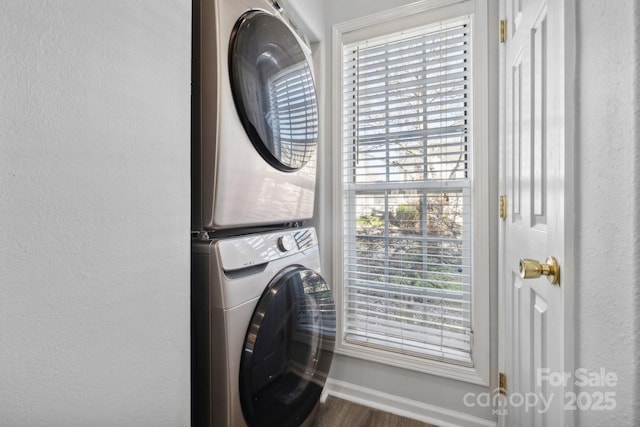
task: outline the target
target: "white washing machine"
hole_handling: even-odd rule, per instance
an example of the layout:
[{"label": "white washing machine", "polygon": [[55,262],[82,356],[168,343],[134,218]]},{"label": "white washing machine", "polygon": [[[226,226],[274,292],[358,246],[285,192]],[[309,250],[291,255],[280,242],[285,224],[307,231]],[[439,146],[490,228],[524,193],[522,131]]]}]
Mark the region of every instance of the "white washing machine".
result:
[{"label": "white washing machine", "polygon": [[290,427],[310,424],[330,367],[335,341],[335,307],[331,291],[319,273],[319,259],[316,233],[312,227],[213,240],[194,241],[192,245],[192,417],[194,426],[221,427],[253,426]]},{"label": "white washing machine", "polygon": [[275,0],[194,0],[193,16],[192,159],[192,230],[213,230],[248,227],[267,224],[282,224],[312,218],[314,206],[316,150],[318,134],[318,108],[313,71],[309,48]]}]

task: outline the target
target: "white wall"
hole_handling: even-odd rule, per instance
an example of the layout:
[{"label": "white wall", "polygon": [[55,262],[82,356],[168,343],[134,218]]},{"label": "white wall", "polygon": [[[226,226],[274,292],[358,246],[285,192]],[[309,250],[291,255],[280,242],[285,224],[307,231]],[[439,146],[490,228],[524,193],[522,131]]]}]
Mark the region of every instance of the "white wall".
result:
[{"label": "white wall", "polygon": [[17,0],[1,0],[0,25],[0,425],[6,426],[189,426],[189,241],[190,63],[191,1],[107,0],[50,2]]},{"label": "white wall", "polygon": [[601,367],[618,375],[618,386],[580,390],[575,391],[612,391],[616,393],[616,411],[577,411],[579,426],[626,425],[640,425],[639,402],[639,327],[640,243],[640,130],[638,126],[640,122],[640,8],[635,0],[576,0],[578,21],[577,90],[576,166],[577,172],[577,258],[576,274],[577,319],[576,366],[598,373]]},{"label": "white wall", "polygon": [[279,2],[288,14],[292,16],[297,26],[298,24],[312,43],[321,41],[324,37],[325,19],[325,3],[320,0],[279,0]]}]

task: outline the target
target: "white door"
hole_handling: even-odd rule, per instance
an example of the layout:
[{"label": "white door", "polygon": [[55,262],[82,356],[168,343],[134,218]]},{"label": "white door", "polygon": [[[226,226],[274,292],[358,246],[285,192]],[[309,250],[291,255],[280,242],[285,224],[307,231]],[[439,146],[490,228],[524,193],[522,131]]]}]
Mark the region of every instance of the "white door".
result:
[{"label": "white door", "polygon": [[[560,426],[571,424],[571,414],[564,410],[565,398],[564,377],[571,363],[567,363],[571,355],[565,352],[565,324],[567,317],[565,288],[567,280],[564,276],[565,244],[565,113],[564,0],[503,0],[501,15],[507,21],[506,40],[501,49],[501,108],[503,120],[501,126],[501,191],[506,194],[507,216],[501,225],[500,256],[500,370],[506,374],[506,394],[499,412],[500,425],[511,427],[530,426]],[[520,258],[529,258],[544,263],[548,256],[556,257],[560,267],[559,284],[553,284],[545,277],[523,279],[520,274]]]}]

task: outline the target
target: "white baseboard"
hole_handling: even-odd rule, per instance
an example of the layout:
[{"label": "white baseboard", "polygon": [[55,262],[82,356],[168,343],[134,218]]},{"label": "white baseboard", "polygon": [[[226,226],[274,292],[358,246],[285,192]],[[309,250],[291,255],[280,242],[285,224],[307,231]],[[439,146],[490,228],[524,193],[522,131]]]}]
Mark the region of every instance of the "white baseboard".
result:
[{"label": "white baseboard", "polygon": [[329,395],[369,407],[442,427],[497,427],[496,422],[449,409],[439,407],[371,389],[342,381],[328,379],[321,397],[323,403]]}]

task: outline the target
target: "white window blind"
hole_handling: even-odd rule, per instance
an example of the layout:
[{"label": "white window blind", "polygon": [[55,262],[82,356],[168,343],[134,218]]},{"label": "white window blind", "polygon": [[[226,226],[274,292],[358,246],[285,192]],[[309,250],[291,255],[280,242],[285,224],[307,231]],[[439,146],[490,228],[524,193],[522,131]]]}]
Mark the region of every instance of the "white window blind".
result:
[{"label": "white window blind", "polygon": [[471,94],[471,44],[469,20],[465,18],[343,46],[343,107],[344,269],[344,340],[348,343],[467,365],[471,365],[471,262],[471,134],[470,130]]}]

